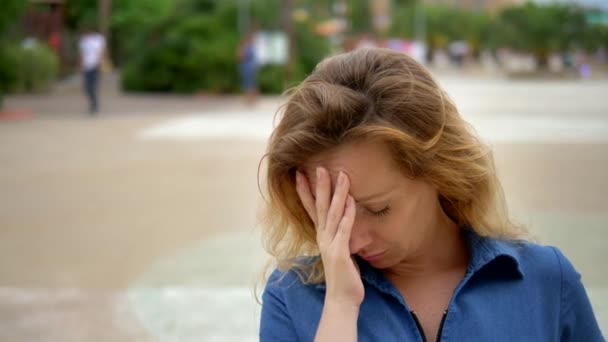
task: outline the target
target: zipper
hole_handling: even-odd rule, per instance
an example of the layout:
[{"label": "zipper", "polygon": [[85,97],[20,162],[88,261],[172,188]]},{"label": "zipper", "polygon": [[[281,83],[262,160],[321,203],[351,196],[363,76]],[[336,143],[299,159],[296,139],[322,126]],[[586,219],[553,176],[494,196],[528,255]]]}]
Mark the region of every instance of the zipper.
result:
[{"label": "zipper", "polygon": [[417,328],[419,332],[422,337],[423,342],[427,342],[427,339],[425,335],[424,331],[418,318],[414,311],[411,311],[411,314],[413,318]]},{"label": "zipper", "polygon": [[[422,338],[423,342],[427,342],[427,338],[425,335],[424,331],[420,322],[417,316],[414,311],[410,312],[413,318],[417,328]],[[438,329],[435,342],[440,342],[441,340],[441,336],[443,328],[447,315],[448,311],[446,309],[443,314]]]},{"label": "zipper", "polygon": [[448,311],[446,309],[444,312],[438,328],[436,340],[436,342],[440,342],[443,328],[445,321],[446,320]]}]

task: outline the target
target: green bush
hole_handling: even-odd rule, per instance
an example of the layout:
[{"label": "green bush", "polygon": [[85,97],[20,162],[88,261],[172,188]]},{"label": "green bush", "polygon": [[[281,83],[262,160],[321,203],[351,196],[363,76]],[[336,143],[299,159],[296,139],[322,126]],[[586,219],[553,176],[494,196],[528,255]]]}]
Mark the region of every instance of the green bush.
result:
[{"label": "green bush", "polygon": [[[233,1],[220,2],[209,0],[182,0],[172,13],[156,23],[149,25],[130,40],[134,50],[138,52],[126,58],[122,70],[122,88],[127,91],[141,91],[191,93],[201,91],[216,93],[233,93],[241,91],[238,63],[236,52],[240,37],[237,24],[239,20],[237,2]],[[265,66],[258,72],[260,90],[265,93],[281,93],[286,86],[290,86],[302,80],[329,51],[330,47],[329,41],[312,33],[312,23],[295,25],[297,52],[297,59],[290,75],[285,74],[285,66]],[[252,21],[256,22],[259,30],[278,30],[276,12],[279,7],[280,1],[255,0],[251,2],[252,10]]]},{"label": "green bush", "polygon": [[16,60],[12,55],[12,51],[9,42],[15,38],[15,34],[23,11],[28,4],[22,0],[3,0],[2,9],[0,12],[0,109],[2,108],[3,100],[3,96],[9,91],[11,86],[16,82]]},{"label": "green bush", "polygon": [[0,78],[4,84],[0,88],[6,92],[41,92],[47,90],[56,77],[59,67],[59,62],[55,53],[45,45],[35,42],[26,47],[15,44],[8,44],[3,47],[0,53]]},{"label": "green bush", "polygon": [[[136,56],[139,52],[137,49],[139,48],[137,40],[132,38],[137,36],[162,21],[168,18],[175,9],[177,5],[175,0],[132,0],[126,1],[112,1],[112,15],[110,19],[110,42],[112,58],[114,65],[122,66],[124,62],[132,56]],[[129,40],[124,38],[129,36]]]},{"label": "green bush", "polygon": [[306,74],[301,64],[295,64],[292,73],[292,77],[290,77],[293,81],[291,82],[288,80],[286,66],[276,65],[268,65],[261,67],[258,73],[258,85],[261,93],[274,94],[280,94],[291,87],[297,84],[305,78]]},{"label": "green bush", "polygon": [[125,65],[122,76],[122,88],[128,91],[155,91],[185,93],[190,93],[203,90],[217,93],[236,92],[239,86],[237,61],[235,52],[238,41],[236,30],[219,30],[220,26],[225,28],[226,16],[230,16],[229,21],[236,20],[236,11],[218,15],[198,14],[176,15],[151,29],[143,38],[140,44],[139,56],[128,61]]},{"label": "green bush", "polygon": [[15,47],[11,45],[7,44],[0,44],[0,96],[14,89],[17,83],[18,73],[18,58]]}]

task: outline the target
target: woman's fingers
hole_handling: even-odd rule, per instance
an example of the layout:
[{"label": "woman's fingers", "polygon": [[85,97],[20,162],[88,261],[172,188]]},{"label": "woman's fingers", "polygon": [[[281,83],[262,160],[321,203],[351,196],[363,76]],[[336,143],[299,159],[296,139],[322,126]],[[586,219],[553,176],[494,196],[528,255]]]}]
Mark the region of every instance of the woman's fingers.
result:
[{"label": "woman's fingers", "polygon": [[349,248],[349,243],[354,222],[356,214],[356,208],[354,199],[351,195],[347,195],[346,203],[343,216],[340,221],[336,234],[336,240],[340,240],[339,245],[345,245],[348,250]]},{"label": "woman's fingers", "polygon": [[345,204],[349,189],[349,181],[347,176],[341,171],[338,176],[334,192],[328,212],[326,223],[326,233],[329,238],[333,240],[341,220],[342,220],[345,210]]},{"label": "woman's fingers", "polygon": [[310,184],[305,175],[296,170],[296,190],[305,209],[311,218],[316,227],[318,235],[319,243],[327,246],[334,241],[338,242],[338,245],[342,246],[344,241],[335,241],[344,238],[347,250],[355,215],[355,206],[354,199],[349,194],[350,182],[347,176],[342,171],[338,176],[333,195],[331,193],[331,180],[328,171],[320,166],[317,170],[317,174],[315,190],[316,198],[312,194]]},{"label": "woman's fingers", "polygon": [[318,220],[317,229],[324,232],[326,226],[327,216],[328,211],[330,203],[331,181],[327,170],[322,167],[318,167],[316,170],[316,188],[315,192],[316,196],[316,212]]},{"label": "woman's fingers", "polygon": [[296,170],[296,190],[305,209],[316,227],[318,223],[315,203],[315,199],[312,195],[309,183],[307,179],[303,174]]}]

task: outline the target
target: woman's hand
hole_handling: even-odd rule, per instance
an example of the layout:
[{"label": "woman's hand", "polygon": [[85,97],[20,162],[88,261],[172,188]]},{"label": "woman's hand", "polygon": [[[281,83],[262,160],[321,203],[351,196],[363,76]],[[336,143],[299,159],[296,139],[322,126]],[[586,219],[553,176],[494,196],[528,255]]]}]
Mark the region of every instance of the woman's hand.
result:
[{"label": "woman's hand", "polygon": [[296,188],[303,205],[316,227],[317,241],[319,247],[324,268],[326,286],[325,309],[333,308],[338,310],[336,311],[358,309],[364,297],[364,287],[356,264],[350,253],[349,242],[356,212],[354,200],[349,194],[350,183],[347,175],[341,172],[338,176],[333,195],[331,193],[331,179],[326,169],[319,167],[316,172],[316,182],[315,197],[312,196],[310,184],[303,174],[296,172]]}]

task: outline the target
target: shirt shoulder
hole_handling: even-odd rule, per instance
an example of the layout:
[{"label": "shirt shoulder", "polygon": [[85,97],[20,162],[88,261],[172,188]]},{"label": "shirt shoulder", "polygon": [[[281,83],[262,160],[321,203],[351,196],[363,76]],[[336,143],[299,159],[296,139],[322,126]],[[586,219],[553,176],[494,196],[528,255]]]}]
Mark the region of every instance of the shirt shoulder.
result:
[{"label": "shirt shoulder", "polygon": [[559,278],[560,280],[568,282],[573,281],[579,281],[580,275],[569,260],[558,247],[547,245],[543,245],[530,242],[522,242],[520,243],[515,243],[515,255],[519,262],[522,270],[526,275],[537,275],[543,277],[549,276]]},{"label": "shirt shoulder", "polygon": [[286,290],[294,287],[298,288],[304,286],[302,279],[298,275],[295,270],[291,269],[286,271],[282,271],[277,267],[271,274],[268,279],[266,285],[266,291],[277,292],[277,291],[282,292]]},{"label": "shirt shoulder", "polygon": [[268,279],[265,290],[286,292],[305,291],[319,288],[321,284],[311,284],[305,283],[304,278],[306,278],[305,270],[305,266],[310,265],[316,261],[319,257],[303,257],[297,259],[297,264],[304,267],[300,268],[296,266],[282,272],[278,267],[272,272]]},{"label": "shirt shoulder", "polygon": [[312,340],[320,318],[324,297],[324,293],[314,284],[306,284],[296,267],[285,271],[275,269],[268,278],[262,297],[262,307],[260,327],[260,341],[287,341]]},{"label": "shirt shoulder", "polygon": [[480,273],[486,276],[477,279],[503,279],[506,275],[510,277],[515,275],[518,281],[504,282],[503,290],[511,289],[510,295],[501,294],[510,305],[526,306],[529,317],[545,317],[541,325],[545,327],[554,326],[556,335],[562,341],[599,341],[603,340],[589,300],[579,274],[573,265],[559,248],[525,241],[516,241],[498,240],[490,238],[481,238],[473,245],[478,249],[472,251],[477,261],[476,265]]},{"label": "shirt shoulder", "polygon": [[551,247],[559,264],[560,276],[560,331],[562,341],[605,341],[602,334],[583,282],[581,275],[575,268],[568,258],[563,254],[561,250],[555,247]]}]

